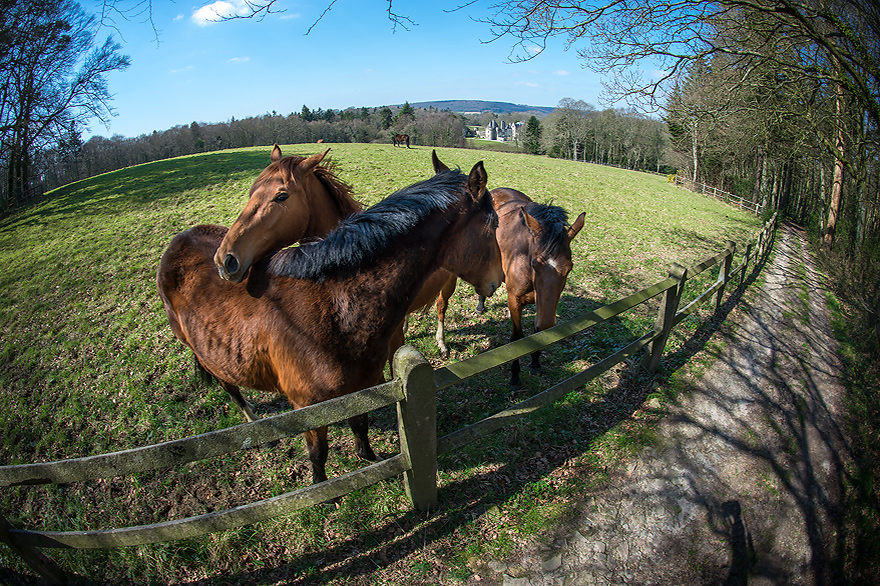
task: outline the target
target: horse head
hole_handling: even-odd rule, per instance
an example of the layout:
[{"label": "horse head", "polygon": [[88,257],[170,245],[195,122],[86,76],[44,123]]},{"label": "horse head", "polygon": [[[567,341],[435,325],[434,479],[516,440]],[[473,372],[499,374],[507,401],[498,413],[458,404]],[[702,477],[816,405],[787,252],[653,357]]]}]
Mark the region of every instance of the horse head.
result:
[{"label": "horse head", "polygon": [[213,259],[222,278],[235,282],[242,281],[253,263],[268,255],[308,237],[324,236],[345,216],[334,206],[327,203],[333,201],[325,185],[315,174],[329,150],[308,157],[282,156],[280,147],[276,144],[271,155],[271,162],[252,185],[246,206],[225,235]]},{"label": "horse head", "polygon": [[565,211],[553,206],[530,205],[520,209],[520,216],[530,235],[530,262],[536,302],[536,317],[535,330],[539,331],[554,326],[556,322],[556,308],[569,274],[573,267],[570,243],[583,227],[586,213],[581,213],[571,226],[564,226]]},{"label": "horse head", "polygon": [[[464,216],[460,221],[465,222],[465,228],[461,233],[467,236],[450,243],[443,268],[472,284],[479,295],[491,296],[504,280],[504,275],[500,250],[495,234],[498,224],[491,197],[487,189],[487,175],[482,160],[474,165],[467,178],[466,190],[476,205],[471,213]],[[441,162],[434,151],[431,156],[436,175],[450,169]]]}]

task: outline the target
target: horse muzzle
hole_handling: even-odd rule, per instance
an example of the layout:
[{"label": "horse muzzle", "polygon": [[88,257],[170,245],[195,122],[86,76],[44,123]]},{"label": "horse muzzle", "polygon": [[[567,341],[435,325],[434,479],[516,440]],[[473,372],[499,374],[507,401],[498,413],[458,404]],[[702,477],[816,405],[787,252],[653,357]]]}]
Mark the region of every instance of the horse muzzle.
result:
[{"label": "horse muzzle", "polygon": [[226,280],[234,282],[242,282],[245,272],[242,268],[239,260],[233,253],[227,253],[223,259],[222,263],[218,263],[218,270],[220,277]]}]

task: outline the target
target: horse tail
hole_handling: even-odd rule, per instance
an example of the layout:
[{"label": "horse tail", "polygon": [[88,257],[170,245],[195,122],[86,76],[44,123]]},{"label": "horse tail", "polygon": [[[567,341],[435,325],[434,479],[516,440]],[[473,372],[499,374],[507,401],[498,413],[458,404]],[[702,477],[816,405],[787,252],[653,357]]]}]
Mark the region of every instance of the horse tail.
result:
[{"label": "horse tail", "polygon": [[213,384],[216,379],[213,374],[208,371],[201,363],[196,355],[193,355],[194,361],[194,367],[195,373],[198,379],[202,384],[207,386]]}]

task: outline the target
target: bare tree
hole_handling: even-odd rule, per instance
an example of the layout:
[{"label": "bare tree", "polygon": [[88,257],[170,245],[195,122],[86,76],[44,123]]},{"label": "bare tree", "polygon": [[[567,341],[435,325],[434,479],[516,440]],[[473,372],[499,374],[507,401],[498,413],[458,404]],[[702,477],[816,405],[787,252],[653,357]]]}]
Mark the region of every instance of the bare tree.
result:
[{"label": "bare tree", "polygon": [[128,58],[119,54],[120,47],[109,36],[103,43],[96,45],[97,20],[86,15],[77,4],[69,0],[4,0],[2,4],[4,23],[11,23],[11,27],[3,36],[4,47],[0,51],[5,62],[0,77],[3,89],[0,98],[0,159],[6,171],[4,203],[21,198],[31,185],[30,172],[35,152],[46,147],[59,137],[68,135],[92,119],[105,120],[111,115],[110,96],[105,77],[108,72],[128,67]]}]

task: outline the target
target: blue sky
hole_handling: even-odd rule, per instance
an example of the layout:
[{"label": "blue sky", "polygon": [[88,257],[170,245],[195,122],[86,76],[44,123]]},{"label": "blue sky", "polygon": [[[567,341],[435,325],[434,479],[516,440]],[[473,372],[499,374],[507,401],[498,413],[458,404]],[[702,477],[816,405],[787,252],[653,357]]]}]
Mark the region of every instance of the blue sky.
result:
[{"label": "blue sky", "polygon": [[115,18],[115,29],[103,28],[103,35],[112,33],[132,60],[129,69],[107,76],[116,114],[108,128],[95,121],[86,136],[119,134],[132,137],[182,124],[221,122],[275,111],[285,115],[302,109],[364,107],[435,100],[474,99],[553,107],[564,97],[583,100],[600,108],[601,78],[584,68],[574,49],[566,51],[562,40],[557,38],[542,54],[524,63],[509,63],[513,40],[502,39],[487,43],[492,37],[488,25],[472,21],[472,17],[486,16],[480,3],[458,12],[444,12],[458,5],[455,1],[394,0],[394,10],[415,22],[406,30],[392,28],[385,1],[337,0],[307,36],[306,32],[331,1],[277,0],[275,9],[284,11],[261,19],[209,22],[204,18],[219,10],[234,11],[239,0],[188,3],[181,0],[152,2],[152,15],[159,37],[143,17]]}]

